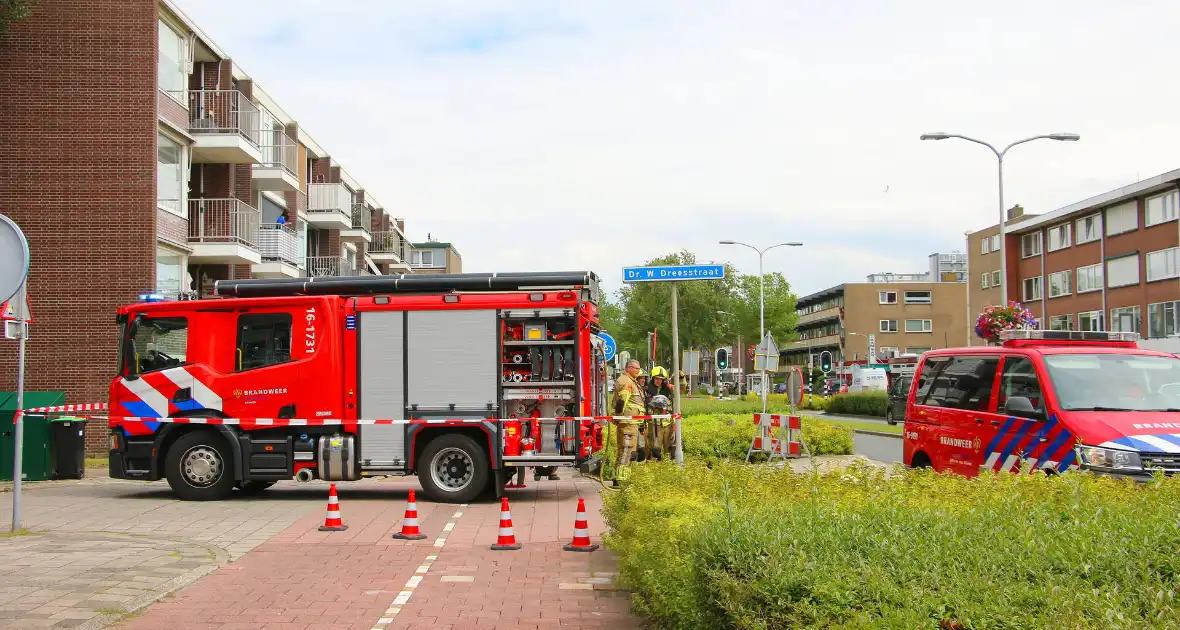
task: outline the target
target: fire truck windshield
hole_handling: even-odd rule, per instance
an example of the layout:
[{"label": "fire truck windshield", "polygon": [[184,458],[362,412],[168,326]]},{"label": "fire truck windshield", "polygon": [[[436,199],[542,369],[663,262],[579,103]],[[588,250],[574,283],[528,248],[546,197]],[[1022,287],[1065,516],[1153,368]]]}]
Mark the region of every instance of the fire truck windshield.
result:
[{"label": "fire truck windshield", "polygon": [[1081,411],[1180,411],[1180,358],[1125,354],[1061,354],[1043,356],[1062,410]]}]

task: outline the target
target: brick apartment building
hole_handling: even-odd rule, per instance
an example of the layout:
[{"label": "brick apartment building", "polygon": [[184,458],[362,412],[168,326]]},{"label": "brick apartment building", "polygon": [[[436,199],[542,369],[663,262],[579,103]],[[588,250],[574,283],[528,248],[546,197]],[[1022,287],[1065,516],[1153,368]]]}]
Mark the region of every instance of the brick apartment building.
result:
[{"label": "brick apartment building", "polygon": [[[57,0],[37,3],[30,18],[14,23],[0,40],[0,84],[5,85],[4,115],[0,117],[0,211],[19,223],[32,249],[28,291],[36,322],[30,332],[27,389],[65,392],[70,403],[103,401],[116,370],[115,309],[150,291],[174,298],[186,293],[206,297],[217,279],[409,273],[411,252],[403,220],[395,217],[324,148],[170,0]],[[15,344],[0,344],[0,392],[15,388]],[[96,425],[89,446],[102,449],[104,429]]]},{"label": "brick apartment building", "polygon": [[[818,366],[818,354],[825,350],[831,352],[834,362],[866,361],[869,353],[869,334],[874,338],[877,361],[908,353],[920,353],[930,349],[965,345],[968,332],[966,302],[966,281],[931,281],[931,272],[912,274],[872,274],[862,283],[844,283],[798,298],[797,305],[799,339],[785,344],[779,349],[784,362],[789,365],[807,365],[811,355]],[[963,272],[956,267],[932,266],[931,271],[939,271],[939,278],[958,278]],[[961,264],[961,254],[935,254],[931,261],[954,265]]]},{"label": "brick apartment building", "polygon": [[[1070,205],[1042,215],[1026,215],[1019,206],[1008,211],[1006,233],[1008,266],[1007,299],[1021,302],[1040,319],[1045,329],[1136,332],[1149,339],[1177,335],[1180,304],[1180,229],[1178,219],[1180,170],[1174,170]],[[1000,239],[997,225],[968,234],[971,306],[976,315],[985,305],[1003,303],[1000,291]]]}]

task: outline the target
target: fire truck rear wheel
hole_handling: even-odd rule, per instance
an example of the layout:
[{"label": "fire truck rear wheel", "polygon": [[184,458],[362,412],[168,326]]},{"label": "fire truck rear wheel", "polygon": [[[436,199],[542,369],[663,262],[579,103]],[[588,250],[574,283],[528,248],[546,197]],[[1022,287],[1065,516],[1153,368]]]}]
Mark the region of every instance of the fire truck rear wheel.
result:
[{"label": "fire truck rear wheel", "polygon": [[197,431],[184,434],[169,448],[165,464],[166,476],[170,486],[181,499],[197,501],[224,499],[229,496],[235,484],[229,449],[220,436],[208,431]]},{"label": "fire truck rear wheel", "polygon": [[468,436],[456,434],[440,435],[428,443],[422,451],[418,476],[427,497],[435,501],[447,503],[464,503],[475,499],[487,486],[490,473],[490,467],[487,452]]}]

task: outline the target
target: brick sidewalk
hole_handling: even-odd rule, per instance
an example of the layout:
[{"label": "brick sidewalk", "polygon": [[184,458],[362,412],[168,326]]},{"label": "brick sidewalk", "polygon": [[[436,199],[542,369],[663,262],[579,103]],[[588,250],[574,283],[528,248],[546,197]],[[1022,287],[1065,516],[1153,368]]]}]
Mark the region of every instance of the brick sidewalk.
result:
[{"label": "brick sidewalk", "polygon": [[[462,628],[640,628],[642,624],[627,614],[629,596],[611,587],[616,564],[609,552],[575,553],[561,550],[572,536],[578,496],[585,498],[592,541],[598,542],[603,528],[598,484],[566,471],[562,481],[529,482],[527,489],[509,491],[515,534],[524,547],[518,551],[491,552],[488,548],[498,537],[499,502],[486,501],[461,507],[418,501],[420,525],[428,539],[408,542],[389,538],[400,526],[407,490],[418,485],[413,478],[365,484],[365,500],[349,501],[350,484],[340,485],[341,509],[347,532],[317,532],[323,514],[301,519],[253,551],[119,626],[126,629],[193,628],[304,630],[323,628],[357,629]],[[373,500],[375,489],[388,500]]]}]

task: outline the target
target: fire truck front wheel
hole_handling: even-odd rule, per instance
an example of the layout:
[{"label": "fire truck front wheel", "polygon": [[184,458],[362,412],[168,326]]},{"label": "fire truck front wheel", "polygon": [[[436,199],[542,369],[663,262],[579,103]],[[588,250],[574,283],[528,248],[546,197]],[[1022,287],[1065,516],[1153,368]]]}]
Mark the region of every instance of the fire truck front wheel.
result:
[{"label": "fire truck front wheel", "polygon": [[475,499],[487,486],[490,473],[490,466],[487,453],[472,439],[464,435],[450,434],[437,436],[425,446],[420,456],[418,476],[427,497],[435,501],[447,503],[464,503]]},{"label": "fire truck front wheel", "polygon": [[229,449],[220,436],[207,431],[194,431],[181,436],[169,448],[165,462],[166,476],[170,486],[181,499],[198,501],[223,499],[229,496],[235,484]]}]

